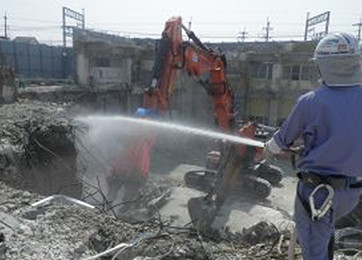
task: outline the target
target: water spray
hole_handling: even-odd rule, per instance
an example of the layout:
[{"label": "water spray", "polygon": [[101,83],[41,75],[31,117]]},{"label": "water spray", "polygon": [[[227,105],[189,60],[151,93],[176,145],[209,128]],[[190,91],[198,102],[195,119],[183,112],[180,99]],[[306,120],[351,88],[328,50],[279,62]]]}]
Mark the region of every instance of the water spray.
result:
[{"label": "water spray", "polygon": [[147,119],[130,117],[126,116],[88,116],[86,117],[80,117],[75,120],[86,123],[92,122],[101,124],[107,122],[113,122],[118,123],[122,122],[134,124],[141,124],[145,126],[167,129],[184,133],[191,134],[208,137],[246,145],[251,146],[264,148],[264,143],[260,141],[255,140],[234,135],[227,134],[219,132],[193,127],[168,122],[164,122]]}]

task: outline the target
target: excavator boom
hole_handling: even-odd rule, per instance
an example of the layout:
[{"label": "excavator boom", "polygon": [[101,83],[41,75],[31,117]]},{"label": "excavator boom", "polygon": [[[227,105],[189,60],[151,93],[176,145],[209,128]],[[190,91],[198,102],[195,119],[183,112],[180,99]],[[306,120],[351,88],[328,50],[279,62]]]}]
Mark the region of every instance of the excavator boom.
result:
[{"label": "excavator boom", "polygon": [[[145,91],[144,102],[144,107],[157,110],[162,112],[167,110],[170,96],[171,96],[176,79],[177,71],[182,69],[186,71],[189,75],[196,78],[198,82],[204,86],[210,96],[211,96],[214,110],[214,114],[219,125],[222,129],[229,132],[231,130],[234,119],[233,108],[233,97],[232,92],[227,82],[225,73],[226,61],[224,55],[218,53],[214,51],[199,40],[194,33],[182,25],[182,21],[180,17],[175,17],[168,20],[162,33],[162,37],[156,49],[156,55],[151,84]],[[186,33],[191,41],[185,42],[182,41],[182,28]]]}]

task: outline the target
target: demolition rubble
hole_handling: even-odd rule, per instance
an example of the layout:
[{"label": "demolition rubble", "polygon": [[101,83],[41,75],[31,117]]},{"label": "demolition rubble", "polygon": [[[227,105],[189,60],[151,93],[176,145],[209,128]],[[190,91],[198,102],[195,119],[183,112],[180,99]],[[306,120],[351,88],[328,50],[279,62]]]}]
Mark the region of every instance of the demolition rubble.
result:
[{"label": "demolition rubble", "polygon": [[[300,260],[300,250],[298,246],[290,249],[293,233],[287,220],[291,217],[285,218],[278,226],[266,220],[243,227],[239,214],[239,230],[233,229],[232,225],[201,232],[193,228],[191,224],[180,221],[185,213],[174,207],[173,201],[181,199],[177,195],[180,190],[184,197],[188,188],[176,177],[153,174],[148,180],[139,198],[132,202],[134,207],[126,214],[117,214],[117,206],[107,201],[101,179],[91,183],[81,173],[77,155],[88,152],[77,150],[75,130],[76,126],[71,119],[66,116],[68,105],[26,100],[20,100],[15,103],[1,106],[0,110],[1,128],[1,143],[0,156],[1,160],[0,205],[0,251],[1,259],[98,259],[153,259],[287,259],[288,252]],[[340,259],[349,259],[339,255]]]},{"label": "demolition rubble", "polygon": [[1,183],[1,231],[2,237],[1,248],[4,259],[84,259],[103,252],[122,243],[129,244],[128,249],[122,248],[108,255],[109,259],[117,253],[119,259],[253,259],[257,256],[263,257],[268,255],[268,259],[285,259],[289,237],[289,233],[280,231],[274,226],[264,223],[259,224],[254,230],[247,230],[243,233],[233,234],[227,231],[217,234],[212,233],[202,236],[189,226],[181,227],[174,226],[168,221],[160,220],[157,213],[145,220],[134,223],[119,219],[99,208],[92,209],[63,201],[57,201],[35,207],[31,205],[39,201],[44,197],[25,191],[17,190]]},{"label": "demolition rubble", "polygon": [[65,111],[63,106],[52,103],[44,103],[35,101],[21,100],[18,102],[2,106],[0,110],[0,116],[1,124],[0,129],[1,143],[0,147],[1,169],[1,180],[15,187],[22,188],[35,191],[41,194],[50,194],[59,192],[57,189],[63,186],[66,190],[61,192],[73,196],[79,196],[79,190],[75,187],[66,187],[70,183],[76,183],[76,161],[77,155],[74,140],[74,128],[68,119],[62,115]]},{"label": "demolition rubble", "polygon": [[[133,202],[134,206],[132,212],[124,215],[115,214],[117,205],[109,205],[101,182],[91,183],[81,176],[76,155],[86,151],[77,151],[75,131],[76,125],[66,115],[68,105],[27,100],[20,100],[12,104],[4,105],[0,108],[1,131],[1,143],[0,156],[1,160],[0,215],[1,237],[0,248],[2,259],[96,259],[92,257],[125,242],[125,246],[104,255],[105,259],[128,259],[253,259],[257,256],[273,259],[282,259],[286,257],[290,231],[287,227],[281,228],[266,222],[262,222],[238,232],[231,230],[215,230],[202,234],[193,228],[190,223],[181,226],[177,220],[177,214],[169,215],[161,213],[162,209],[171,199],[174,189],[182,189],[184,184],[174,179],[158,175],[151,176],[138,199]],[[47,197],[55,194],[66,194],[52,197]]]}]

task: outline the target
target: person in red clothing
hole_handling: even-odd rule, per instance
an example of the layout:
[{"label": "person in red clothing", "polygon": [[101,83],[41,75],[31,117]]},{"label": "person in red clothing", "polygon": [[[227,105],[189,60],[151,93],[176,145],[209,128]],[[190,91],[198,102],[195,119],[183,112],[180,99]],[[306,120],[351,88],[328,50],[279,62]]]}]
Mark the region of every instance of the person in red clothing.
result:
[{"label": "person in red clothing", "polygon": [[[140,194],[140,191],[144,186],[148,177],[150,168],[150,156],[151,150],[155,143],[155,133],[151,130],[141,126],[137,128],[136,132],[129,141],[127,146],[123,150],[119,156],[115,159],[111,168],[110,173],[106,180],[108,187],[108,192],[107,197],[110,202],[113,202],[116,198],[117,194],[122,187],[124,187],[124,194],[122,200],[123,204],[120,211],[124,212],[132,207],[133,202],[137,200]],[[139,108],[134,115],[137,117],[149,117],[150,113],[147,109]]]}]

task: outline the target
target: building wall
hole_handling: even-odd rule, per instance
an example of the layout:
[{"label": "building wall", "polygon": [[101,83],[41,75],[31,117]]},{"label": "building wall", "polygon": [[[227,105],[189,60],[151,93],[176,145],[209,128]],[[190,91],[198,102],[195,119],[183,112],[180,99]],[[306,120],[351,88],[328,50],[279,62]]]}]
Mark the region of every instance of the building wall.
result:
[{"label": "building wall", "polygon": [[257,119],[258,121],[272,125],[278,125],[286,118],[299,96],[313,89],[318,86],[318,71],[316,65],[310,61],[315,45],[309,42],[283,43],[274,43],[260,43],[255,46],[248,44],[228,53],[228,60],[233,60],[232,64],[238,68],[231,70],[240,75],[240,82],[236,82],[233,88],[240,88],[241,98],[243,106],[240,110],[242,114],[243,119]]},{"label": "building wall", "polygon": [[[223,44],[212,46],[223,48],[226,54],[228,64],[227,71],[227,76],[234,93],[235,101],[236,118],[245,120],[250,119],[256,119],[261,122],[276,125],[285,119],[298,97],[318,85],[317,81],[318,77],[315,66],[309,62],[314,48],[313,42],[293,42],[279,43],[271,42],[269,43],[235,44]],[[155,53],[154,49],[155,41],[147,40],[140,44],[141,40],[132,43],[130,39],[112,38],[83,34],[81,38],[75,40],[78,82],[84,86],[91,86],[97,88],[103,85],[128,86],[133,95],[139,96],[142,91],[150,82]],[[184,72],[180,72],[170,103],[170,114],[178,120],[211,126],[214,122],[211,101],[204,89]],[[142,98],[137,97],[131,99],[129,111],[142,104]]]}]

